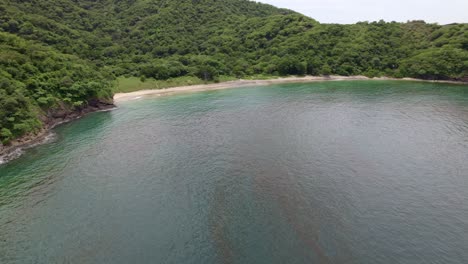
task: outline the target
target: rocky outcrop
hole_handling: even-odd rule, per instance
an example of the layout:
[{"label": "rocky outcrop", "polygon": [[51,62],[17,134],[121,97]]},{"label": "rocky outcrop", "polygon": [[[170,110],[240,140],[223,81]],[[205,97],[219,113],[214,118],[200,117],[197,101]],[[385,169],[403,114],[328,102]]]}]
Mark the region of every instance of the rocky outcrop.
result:
[{"label": "rocky outcrop", "polygon": [[50,111],[40,118],[43,123],[43,127],[39,132],[27,134],[19,138],[14,140],[5,146],[0,143],[0,164],[6,162],[19,156],[19,150],[27,148],[39,144],[44,141],[46,137],[50,134],[50,130],[59,125],[79,118],[89,113],[100,111],[110,110],[115,107],[112,101],[107,102],[99,100],[91,100],[86,107],[78,108],[72,111],[68,110],[64,107],[53,111]]}]

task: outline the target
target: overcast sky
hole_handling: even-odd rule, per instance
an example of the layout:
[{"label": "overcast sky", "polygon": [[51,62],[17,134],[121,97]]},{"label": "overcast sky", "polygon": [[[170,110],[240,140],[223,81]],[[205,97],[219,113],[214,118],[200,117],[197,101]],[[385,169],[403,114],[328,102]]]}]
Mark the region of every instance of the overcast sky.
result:
[{"label": "overcast sky", "polygon": [[275,6],[291,9],[306,15],[315,19],[322,23],[354,23],[360,21],[377,21],[381,19],[388,21],[406,22],[408,20],[424,20],[428,22],[443,24],[458,22],[468,23],[468,0],[256,0],[260,2],[271,4]]}]

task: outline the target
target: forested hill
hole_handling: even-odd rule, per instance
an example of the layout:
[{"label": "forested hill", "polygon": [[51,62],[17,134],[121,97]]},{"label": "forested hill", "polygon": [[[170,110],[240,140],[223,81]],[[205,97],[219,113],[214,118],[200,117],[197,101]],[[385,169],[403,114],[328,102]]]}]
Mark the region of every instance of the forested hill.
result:
[{"label": "forested hill", "polygon": [[468,80],[468,24],[455,24],[443,26],[416,21],[405,23],[367,22],[350,25],[323,24],[295,12],[245,0],[10,0],[0,0],[0,140],[5,144],[12,139],[39,129],[45,119],[56,111],[75,111],[84,108],[92,101],[110,99],[115,77],[126,76],[161,79],[192,76],[207,80],[215,80],[221,75],[237,77],[261,74],[266,75],[283,75],[324,74],[408,77],[461,80]]}]

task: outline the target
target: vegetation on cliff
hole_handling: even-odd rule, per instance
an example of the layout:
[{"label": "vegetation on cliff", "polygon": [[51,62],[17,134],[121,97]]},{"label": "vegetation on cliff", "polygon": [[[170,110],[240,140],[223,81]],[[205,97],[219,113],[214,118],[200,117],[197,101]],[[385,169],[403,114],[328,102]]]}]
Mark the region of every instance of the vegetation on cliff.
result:
[{"label": "vegetation on cliff", "polygon": [[57,110],[67,110],[71,111],[86,107],[90,100],[97,99],[112,99],[112,77],[101,72],[93,64],[83,61],[75,56],[62,54],[48,47],[28,41],[8,33],[0,32],[0,140],[4,145],[16,137],[39,130],[42,126],[45,119]]},{"label": "vegetation on cliff", "polygon": [[295,12],[245,0],[172,0],[101,0],[97,1],[85,0],[0,0],[0,141],[6,143],[12,139],[36,130],[42,126],[42,118],[55,109],[73,109],[85,107],[91,100],[105,100],[111,98],[111,89],[117,77],[134,77],[144,81],[150,78],[160,80],[187,78],[194,82],[219,80],[220,76],[241,77],[256,75],[319,75],[323,74],[410,77],[434,79],[468,80],[468,24],[437,25],[416,21],[406,23],[364,22],[351,25],[323,24]]}]

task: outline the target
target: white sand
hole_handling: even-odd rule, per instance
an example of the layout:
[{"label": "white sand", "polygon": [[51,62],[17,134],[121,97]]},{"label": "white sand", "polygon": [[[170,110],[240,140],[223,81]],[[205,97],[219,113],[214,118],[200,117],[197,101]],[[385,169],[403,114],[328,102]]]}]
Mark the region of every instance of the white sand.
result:
[{"label": "white sand", "polygon": [[[215,90],[237,88],[251,86],[260,86],[276,84],[289,83],[315,82],[320,81],[332,81],[355,80],[395,80],[418,81],[424,81],[422,80],[409,78],[397,79],[384,77],[378,78],[370,78],[363,76],[331,76],[327,77],[311,76],[306,76],[304,77],[292,77],[263,80],[239,80],[220,83],[198,85],[174,87],[173,88],[144,90],[126,93],[118,93],[114,95],[114,102],[117,103],[126,101],[139,99],[143,97],[154,96],[168,95],[180,93]],[[459,83],[457,82],[445,81],[448,83]],[[445,82],[444,80],[439,82]]]}]

